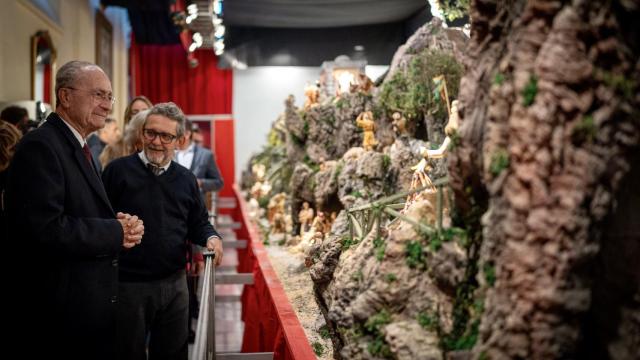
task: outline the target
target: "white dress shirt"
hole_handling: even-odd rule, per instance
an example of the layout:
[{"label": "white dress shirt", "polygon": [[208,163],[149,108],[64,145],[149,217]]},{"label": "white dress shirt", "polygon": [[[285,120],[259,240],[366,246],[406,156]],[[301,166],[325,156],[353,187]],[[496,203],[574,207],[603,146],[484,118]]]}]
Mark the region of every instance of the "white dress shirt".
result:
[{"label": "white dress shirt", "polygon": [[195,146],[194,143],[191,143],[186,150],[176,150],[176,161],[181,165],[188,169],[191,169],[192,164],[194,156],[194,150]]}]

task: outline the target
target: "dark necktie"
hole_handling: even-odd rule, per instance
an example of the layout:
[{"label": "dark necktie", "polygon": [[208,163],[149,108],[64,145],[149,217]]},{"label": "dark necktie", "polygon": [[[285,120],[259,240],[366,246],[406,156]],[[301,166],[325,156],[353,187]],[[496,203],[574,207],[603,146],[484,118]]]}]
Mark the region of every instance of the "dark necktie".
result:
[{"label": "dark necktie", "polygon": [[147,166],[150,171],[156,176],[160,175],[163,171],[164,169],[157,166],[151,163],[147,163]]},{"label": "dark necktie", "polygon": [[85,143],[82,149],[85,157],[91,166],[94,170],[95,172],[95,168],[93,162],[92,155],[90,151],[89,146]]}]

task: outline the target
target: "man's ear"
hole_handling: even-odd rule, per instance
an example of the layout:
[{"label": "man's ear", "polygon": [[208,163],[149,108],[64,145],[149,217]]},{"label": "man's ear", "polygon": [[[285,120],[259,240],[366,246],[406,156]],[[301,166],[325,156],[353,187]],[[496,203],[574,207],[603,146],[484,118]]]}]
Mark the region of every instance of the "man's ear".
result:
[{"label": "man's ear", "polygon": [[178,138],[178,147],[180,148],[184,147],[184,146],[187,142],[188,141],[187,136],[183,135],[182,136]]},{"label": "man's ear", "polygon": [[60,105],[64,108],[68,107],[69,103],[69,90],[68,92],[66,88],[59,88],[58,91],[57,95],[59,100]]}]

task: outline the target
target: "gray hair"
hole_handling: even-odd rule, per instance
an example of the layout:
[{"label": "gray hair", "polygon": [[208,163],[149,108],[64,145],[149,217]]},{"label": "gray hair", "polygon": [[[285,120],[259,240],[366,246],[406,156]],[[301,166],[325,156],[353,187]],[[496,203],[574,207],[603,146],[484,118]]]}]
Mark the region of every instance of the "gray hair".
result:
[{"label": "gray hair", "polygon": [[161,103],[155,105],[150,109],[145,118],[145,125],[148,118],[153,115],[160,115],[168,118],[172,120],[177,122],[176,133],[177,137],[181,137],[184,135],[186,118],[182,111],[175,103],[171,102]]},{"label": "gray hair", "polygon": [[146,120],[146,117],[149,111],[150,110],[143,110],[134,115],[131,119],[127,125],[126,123],[123,133],[123,140],[126,146],[133,149],[135,147],[136,141],[140,139],[141,134],[143,126]]},{"label": "gray hair", "polygon": [[84,61],[75,60],[66,63],[57,71],[56,76],[55,95],[56,93],[56,106],[60,104],[59,95],[59,89],[64,88],[69,88],[74,86],[77,81],[80,77],[82,70],[89,67],[94,67],[100,69],[100,67],[90,62]]}]

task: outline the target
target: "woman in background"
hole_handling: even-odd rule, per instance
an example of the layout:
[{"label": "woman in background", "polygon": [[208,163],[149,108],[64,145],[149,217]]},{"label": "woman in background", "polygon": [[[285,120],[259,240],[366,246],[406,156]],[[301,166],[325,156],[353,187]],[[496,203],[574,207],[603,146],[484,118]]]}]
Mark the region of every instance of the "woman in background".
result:
[{"label": "woman in background", "polygon": [[7,169],[13,156],[15,149],[15,147],[22,135],[21,131],[19,129],[8,122],[0,120],[0,233],[3,239],[7,239],[6,228],[6,219],[4,203],[4,194],[7,178]]},{"label": "woman in background", "polygon": [[100,155],[99,160],[103,169],[105,168],[108,163],[118,158],[138,152],[142,150],[142,141],[141,137],[143,124],[148,110],[144,110],[137,113],[128,123],[125,127],[123,134],[119,141],[118,141],[112,145],[107,145]]},{"label": "woman in background", "polygon": [[153,105],[150,100],[146,97],[142,95],[134,97],[129,104],[125,110],[124,119],[124,124],[125,126],[129,123],[133,116],[141,111],[145,110],[150,109]]}]

